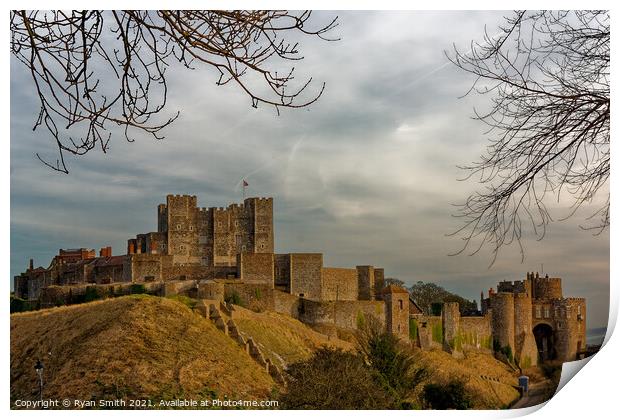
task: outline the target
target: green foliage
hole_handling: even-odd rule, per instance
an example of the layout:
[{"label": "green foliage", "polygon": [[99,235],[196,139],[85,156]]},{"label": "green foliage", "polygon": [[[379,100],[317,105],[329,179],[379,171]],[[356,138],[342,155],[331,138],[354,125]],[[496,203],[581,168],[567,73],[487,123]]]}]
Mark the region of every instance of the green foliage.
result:
[{"label": "green foliage", "polygon": [[364,329],[366,324],[366,320],[364,314],[361,310],[358,310],[356,318],[356,325],[358,330],[362,330]]},{"label": "green foliage", "polygon": [[431,315],[436,316],[441,316],[443,303],[439,302],[434,302],[429,306],[431,307],[430,312]]},{"label": "green foliage", "polygon": [[417,320],[413,319],[411,319],[409,323],[409,338],[412,340],[417,340],[418,336],[418,329]]},{"label": "green foliage", "polygon": [[472,407],[472,397],[465,387],[465,381],[458,379],[454,379],[445,384],[435,383],[426,384],[423,389],[422,396],[424,404],[424,408],[445,410],[446,409],[468,409]]},{"label": "green foliage", "polygon": [[10,302],[10,313],[29,311],[33,310],[34,309],[31,304],[27,301],[23,299],[14,297],[15,296],[11,295]]},{"label": "green foliage", "polygon": [[106,297],[106,295],[103,291],[96,287],[92,286],[87,286],[86,289],[83,300],[85,302],[89,302],[102,299]]},{"label": "green foliage", "polygon": [[398,286],[403,288],[406,287],[404,281],[401,280],[396,278],[388,277],[389,278],[385,278],[384,283],[385,286],[392,285]]},{"label": "green foliage", "polygon": [[384,330],[382,326],[375,320],[367,323],[366,328],[358,333],[358,349],[372,369],[376,370],[376,382],[393,398],[396,408],[412,408],[407,400],[411,393],[425,376],[425,370],[416,368],[415,362],[411,348],[402,344],[397,336]]},{"label": "green foliage", "polygon": [[146,294],[147,292],[147,290],[144,284],[135,283],[130,285],[130,294]]},{"label": "green foliage", "polygon": [[185,305],[191,309],[194,309],[197,304],[197,300],[184,295],[172,295],[167,297],[170,299],[175,300]]},{"label": "green foliage", "polygon": [[237,291],[233,291],[233,292],[225,297],[225,302],[228,303],[236,305],[243,306],[243,302]]},{"label": "green foliage", "polygon": [[432,337],[433,341],[440,343],[444,342],[443,341],[443,327],[441,322],[436,322],[438,323],[433,323],[431,326]]},{"label": "green foliage", "polygon": [[258,300],[260,300],[262,296],[261,290],[258,288],[257,287],[254,291],[255,297]]},{"label": "green foliage", "polygon": [[532,366],[532,362],[530,356],[525,356],[520,366],[522,369],[526,369]]},{"label": "green foliage", "polygon": [[[433,314],[430,310],[433,303],[439,303],[440,305],[444,302],[458,302],[461,313],[471,310],[476,310],[477,308],[475,301],[470,301],[460,296],[447,291],[442,287],[430,282],[426,283],[419,281],[409,288],[410,295],[423,311],[428,315]],[[436,315],[440,315],[440,311]]]},{"label": "green foliage", "polygon": [[483,348],[492,349],[492,343],[493,341],[491,336],[485,336],[487,337],[482,337],[481,342],[481,347]]},{"label": "green foliage", "polygon": [[285,409],[385,409],[394,408],[394,402],[386,391],[376,384],[374,371],[368,367],[360,355],[347,352],[340,349],[324,347],[318,349],[310,359],[297,362],[289,366],[287,371],[291,378],[285,393],[280,398],[280,408]]}]

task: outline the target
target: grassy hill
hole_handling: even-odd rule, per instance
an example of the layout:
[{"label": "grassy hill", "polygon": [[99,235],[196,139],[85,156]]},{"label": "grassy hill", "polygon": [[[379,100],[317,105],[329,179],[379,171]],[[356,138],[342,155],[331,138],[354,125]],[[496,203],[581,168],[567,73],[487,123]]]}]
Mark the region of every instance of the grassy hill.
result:
[{"label": "grassy hill", "polygon": [[118,298],[78,305],[11,315],[11,399],[36,399],[38,388],[34,365],[39,357],[44,364],[45,398],[148,398],[154,399],[230,397],[228,398],[260,399],[269,397],[276,386],[271,377],[263,370],[231,339],[222,333],[209,321],[197,315],[179,301],[141,295]]},{"label": "grassy hill", "polygon": [[[141,295],[133,295],[76,305],[11,315],[11,353],[10,357],[11,399],[38,399],[38,383],[34,367],[38,358],[44,363],[44,398],[96,399],[145,398],[153,400],[182,398],[205,399],[272,399],[283,390],[238,344],[215,327],[213,323],[194,312],[183,299],[172,299]],[[253,338],[265,356],[282,367],[309,357],[317,347],[324,345],[353,350],[352,343],[321,334],[295,319],[272,312],[254,312],[237,306],[233,317],[242,336]],[[442,351],[418,352],[418,360],[430,374],[427,381],[438,382],[454,377],[464,378],[469,389],[476,393],[475,408],[500,408],[510,403],[518,395],[511,385],[516,384],[515,374],[491,356],[473,353],[463,360],[457,360]]]},{"label": "grassy hill", "polygon": [[[480,409],[506,408],[519,397],[518,391],[514,388],[518,383],[515,372],[491,355],[477,352],[467,352],[465,359],[455,359],[448,353],[438,350],[416,351],[416,358],[418,365],[424,367],[430,376],[423,383],[434,382],[444,383],[452,379],[462,379],[473,396],[473,408]],[[414,400],[419,401],[423,384],[417,388]]]},{"label": "grassy hill", "polygon": [[236,306],[234,318],[240,332],[245,337],[252,337],[258,344],[265,356],[281,367],[285,367],[290,364],[310,357],[315,349],[321,346],[328,346],[337,347],[347,350],[353,350],[354,346],[349,342],[335,338],[331,338],[314,330],[297,320],[274,312],[264,312],[258,313]]}]

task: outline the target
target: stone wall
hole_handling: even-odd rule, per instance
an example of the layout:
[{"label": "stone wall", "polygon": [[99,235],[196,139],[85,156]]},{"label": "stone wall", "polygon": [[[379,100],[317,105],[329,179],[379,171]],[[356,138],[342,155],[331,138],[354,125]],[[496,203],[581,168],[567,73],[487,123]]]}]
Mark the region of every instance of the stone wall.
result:
[{"label": "stone wall", "polygon": [[240,253],[237,257],[237,271],[240,279],[249,284],[267,284],[274,288],[274,254],[270,253]]},{"label": "stone wall", "polygon": [[294,318],[299,318],[299,304],[300,298],[278,290],[273,290],[273,310],[276,312],[281,313]]},{"label": "stone wall", "polygon": [[390,286],[382,291],[386,309],[386,329],[390,332],[398,336],[404,340],[409,340],[409,295],[406,290],[392,286]]},{"label": "stone wall", "polygon": [[533,284],[533,288],[532,299],[562,299],[562,291],[561,280],[560,278],[538,277],[534,277]]},{"label": "stone wall", "polygon": [[322,268],[322,275],[321,300],[328,301],[334,301],[338,300],[343,301],[348,301],[357,300],[358,294],[358,284],[357,269],[336,268]]},{"label": "stone wall", "polygon": [[378,301],[338,301],[320,302],[301,298],[299,302],[299,320],[308,324],[331,324],[343,329],[356,330],[360,324],[365,322],[371,317],[376,318],[380,324],[385,325],[385,306],[384,302]]},{"label": "stone wall", "polygon": [[198,288],[197,295],[198,299],[205,299],[219,301],[223,301],[225,298],[225,287],[224,283],[217,282],[210,280],[208,281],[202,281],[198,283]]},{"label": "stone wall", "polygon": [[292,253],[290,256],[290,293],[296,296],[303,297],[307,299],[317,300],[321,300],[321,278],[323,263],[323,255],[319,253]]},{"label": "stone wall", "polygon": [[373,300],[375,297],[375,274],[374,267],[370,266],[356,266],[357,273],[358,277],[358,298],[361,300]]},{"label": "stone wall", "polygon": [[491,315],[489,314],[483,316],[464,316],[460,317],[459,339],[461,345],[464,350],[471,349],[475,349],[485,351],[492,351],[492,342]]},{"label": "stone wall", "polygon": [[291,258],[290,254],[274,254],[274,281],[275,287],[281,290],[286,292],[290,292],[290,262]]},{"label": "stone wall", "polygon": [[40,303],[42,308],[79,303],[83,303],[85,300],[96,300],[104,298],[128,295],[136,292],[136,287],[142,287],[148,294],[160,295],[164,294],[164,282],[151,282],[149,283],[123,283],[101,284],[87,284],[62,286],[54,285],[42,288],[40,292]]},{"label": "stone wall", "polygon": [[170,263],[172,257],[153,254],[133,254],[129,256],[129,264],[131,268],[131,272],[130,279],[136,282],[158,281],[162,281],[167,279],[164,267]]},{"label": "stone wall", "polygon": [[577,352],[585,349],[586,338],[585,334],[586,326],[586,312],[585,299],[581,298],[564,298],[556,303],[558,315],[555,320],[555,347],[557,354],[557,358],[564,361],[570,361],[575,360]]},{"label": "stone wall", "polygon": [[444,302],[442,309],[443,341],[444,349],[451,352],[462,350],[460,339],[461,330],[460,321],[461,317],[460,316],[459,306],[458,302]]}]

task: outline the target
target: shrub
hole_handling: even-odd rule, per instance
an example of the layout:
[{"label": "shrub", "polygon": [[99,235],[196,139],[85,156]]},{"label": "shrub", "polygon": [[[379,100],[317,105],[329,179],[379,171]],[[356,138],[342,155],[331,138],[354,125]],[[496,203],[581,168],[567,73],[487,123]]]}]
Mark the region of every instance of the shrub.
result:
[{"label": "shrub", "polygon": [[468,409],[472,407],[472,398],[470,394],[466,389],[464,381],[460,379],[454,379],[445,384],[435,383],[430,383],[425,385],[423,389],[422,396],[425,408],[442,410],[449,409]]},{"label": "shrub", "polygon": [[225,301],[226,303],[230,303],[236,305],[243,306],[242,300],[237,291],[233,291],[232,293],[225,297]]},{"label": "shrub", "polygon": [[87,286],[86,289],[84,296],[84,302],[89,302],[102,299],[105,297],[104,293],[99,289],[93,286]]},{"label": "shrub", "polygon": [[11,296],[10,301],[10,313],[29,311],[33,309],[30,303],[24,299],[18,298]]},{"label": "shrub", "polygon": [[410,348],[403,345],[398,337],[384,330],[382,325],[374,317],[367,322],[365,328],[358,333],[358,345],[360,353],[364,356],[367,362],[376,372],[376,381],[392,397],[396,408],[411,408],[408,398],[425,375],[425,370],[416,368],[414,358]]},{"label": "shrub", "polygon": [[147,292],[147,290],[144,284],[140,284],[136,283],[137,284],[131,284],[130,289],[130,294],[146,294]]},{"label": "shrub", "polygon": [[290,376],[289,383],[285,393],[280,397],[280,408],[287,409],[383,409],[394,408],[394,404],[389,394],[382,388],[376,384],[373,370],[366,365],[363,358],[359,355],[332,348],[324,347],[318,349],[310,359],[291,364],[287,371]]}]

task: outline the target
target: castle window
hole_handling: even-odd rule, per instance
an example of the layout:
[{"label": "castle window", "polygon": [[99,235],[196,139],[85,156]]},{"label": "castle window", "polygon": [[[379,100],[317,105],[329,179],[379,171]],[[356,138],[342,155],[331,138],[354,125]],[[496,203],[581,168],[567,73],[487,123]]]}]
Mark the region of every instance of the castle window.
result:
[{"label": "castle window", "polygon": [[184,245],[180,245],[179,249],[181,250],[185,250],[185,246]]},{"label": "castle window", "polygon": [[562,326],[561,322],[557,322],[557,328],[560,329],[562,328]]},{"label": "castle window", "polygon": [[178,229],[176,230],[181,230],[182,227],[181,224],[177,224],[176,228]]},{"label": "castle window", "polygon": [[542,316],[541,306],[540,305],[536,305],[535,310],[535,317],[537,318],[541,318]]},{"label": "castle window", "polygon": [[193,231],[193,227],[191,224],[189,227],[190,232],[191,231]]},{"label": "castle window", "polygon": [[260,247],[262,249],[264,249],[264,244],[261,244]]},{"label": "castle window", "polygon": [[544,317],[546,318],[550,318],[550,308],[547,306],[545,306],[544,309]]},{"label": "castle window", "polygon": [[222,226],[222,222],[220,221],[218,221],[217,226],[220,227]]},{"label": "castle window", "polygon": [[[403,310],[403,301],[401,300],[397,301],[399,302],[399,309],[402,310]],[[400,328],[400,326],[398,327]],[[400,329],[398,330],[400,331]]]},{"label": "castle window", "polygon": [[239,224],[238,220],[235,220],[235,223],[234,223],[236,227],[240,225]]},{"label": "castle window", "polygon": [[580,315],[582,314],[581,309],[581,305],[578,305],[577,310],[577,314]]},{"label": "castle window", "polygon": [[402,325],[398,324],[397,329],[400,334],[401,331],[401,326]]}]

